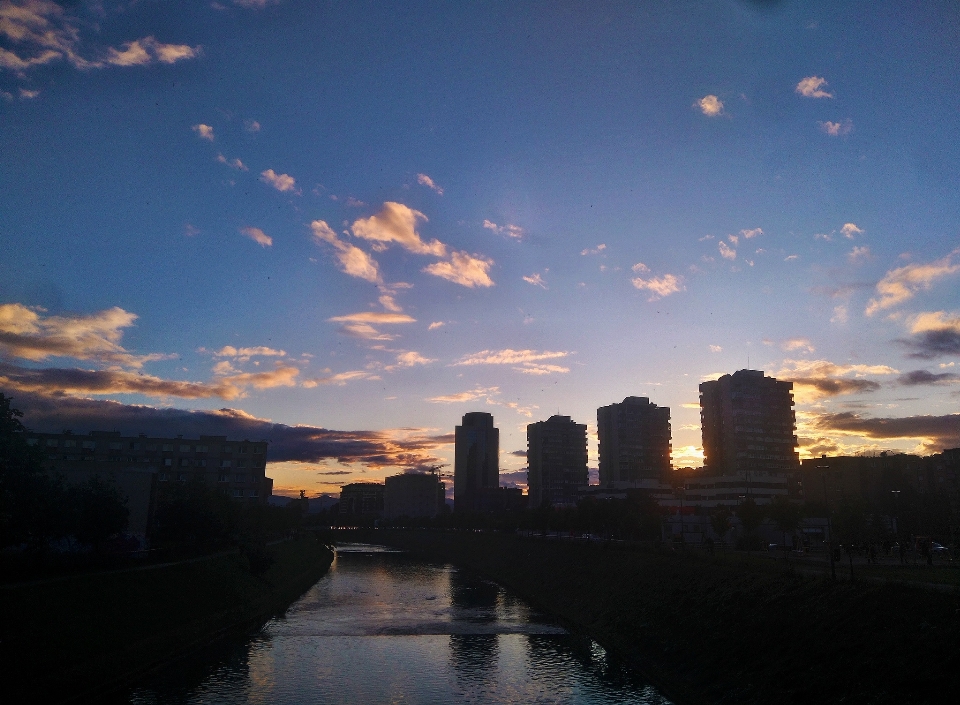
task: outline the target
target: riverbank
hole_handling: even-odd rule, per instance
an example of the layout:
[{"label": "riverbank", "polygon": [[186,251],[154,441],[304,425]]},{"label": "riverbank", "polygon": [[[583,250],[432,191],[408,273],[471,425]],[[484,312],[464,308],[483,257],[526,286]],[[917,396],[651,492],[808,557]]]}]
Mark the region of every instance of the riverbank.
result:
[{"label": "riverbank", "polygon": [[326,572],[334,556],[330,550],[310,535],[269,547],[274,563],[260,576],[251,575],[247,559],[236,553],[156,567],[81,575],[26,585],[0,587],[0,660],[5,702],[89,702],[130,683],[146,673],[223,636],[255,627],[290,604]]},{"label": "riverbank", "polygon": [[733,560],[690,552],[632,551],[568,542],[554,542],[490,533],[383,530],[366,532],[362,540],[387,544],[480,573],[630,659],[655,684],[681,705],[708,703],[937,703],[950,701],[960,685],[960,648],[956,639],[960,622],[960,595],[895,584],[832,582],[821,577],[798,574],[775,562]]}]

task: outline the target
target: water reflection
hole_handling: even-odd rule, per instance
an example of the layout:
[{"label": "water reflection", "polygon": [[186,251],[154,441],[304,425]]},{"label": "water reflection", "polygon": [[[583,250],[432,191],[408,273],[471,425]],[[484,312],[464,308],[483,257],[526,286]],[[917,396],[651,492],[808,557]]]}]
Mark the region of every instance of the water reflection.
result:
[{"label": "water reflection", "polygon": [[380,547],[343,545],[329,573],[288,610],[284,617],[272,620],[260,632],[243,643],[226,644],[168,672],[131,691],[124,701],[137,704],[306,703],[641,703],[660,704],[669,702],[591,640],[568,634],[562,627],[495,585],[447,565],[429,564]]}]

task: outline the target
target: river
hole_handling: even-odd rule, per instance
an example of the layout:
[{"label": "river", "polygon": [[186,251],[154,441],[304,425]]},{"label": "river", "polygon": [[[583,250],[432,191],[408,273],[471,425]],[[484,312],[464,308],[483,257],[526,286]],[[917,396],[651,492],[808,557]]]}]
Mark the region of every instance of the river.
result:
[{"label": "river", "polygon": [[341,544],[329,572],[285,612],[246,640],[223,644],[166,670],[130,691],[125,701],[135,705],[267,703],[281,705],[305,703],[329,704],[548,703],[663,705],[671,703],[634,671],[587,637],[572,635],[558,624],[495,584],[457,570],[454,566],[428,563],[384,547],[361,544]]}]

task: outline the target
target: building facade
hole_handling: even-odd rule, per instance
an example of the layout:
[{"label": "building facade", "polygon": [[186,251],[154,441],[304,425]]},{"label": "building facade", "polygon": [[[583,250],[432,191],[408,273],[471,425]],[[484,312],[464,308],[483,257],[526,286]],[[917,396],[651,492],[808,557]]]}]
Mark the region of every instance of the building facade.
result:
[{"label": "building facade", "polygon": [[730,375],[725,375],[714,381],[703,382],[700,386],[701,423],[706,474],[711,476],[760,472],[796,473],[799,467],[792,383],[765,376],[762,371],[740,370]]},{"label": "building facade", "polygon": [[586,424],[576,424],[569,416],[554,415],[547,420],[527,425],[528,492],[530,508],[535,509],[546,504],[556,507],[575,506],[578,499],[578,490],[588,484]]},{"label": "building facade", "polygon": [[41,447],[45,468],[50,472],[61,476],[69,483],[80,483],[97,476],[114,483],[126,498],[129,511],[129,532],[146,535],[158,492],[175,482],[202,481],[239,500],[265,503],[272,492],[272,479],[265,476],[267,441],[229,441],[226,436],[201,436],[197,439],[149,437],[145,434],[124,437],[120,432],[91,432],[86,436],[66,431],[60,433],[27,433],[27,443]]},{"label": "building facade", "polygon": [[494,425],[494,420],[491,414],[483,412],[470,412],[463,416],[461,425],[456,426],[455,431],[454,506],[456,511],[481,511],[486,504],[486,496],[495,492],[499,486],[499,430]]},{"label": "building facade", "polygon": [[338,512],[341,520],[365,522],[383,518],[385,484],[367,482],[345,484],[341,488]]},{"label": "building facade", "polygon": [[651,403],[648,398],[629,396],[621,402],[598,408],[597,413],[599,448],[599,478],[601,486],[610,486],[622,482],[636,483],[646,480],[666,481],[671,468],[671,432],[669,407],[661,407]]},{"label": "building facade", "polygon": [[445,487],[436,474],[424,474],[406,473],[385,478],[383,512],[384,519],[395,519],[400,517],[415,518],[432,518],[440,513],[444,505]]}]

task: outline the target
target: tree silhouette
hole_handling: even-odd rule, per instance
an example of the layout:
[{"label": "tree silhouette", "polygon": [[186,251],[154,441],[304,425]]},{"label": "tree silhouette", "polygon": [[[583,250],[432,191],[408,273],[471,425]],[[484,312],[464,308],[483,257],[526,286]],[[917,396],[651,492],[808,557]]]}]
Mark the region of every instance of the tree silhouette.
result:
[{"label": "tree silhouette", "polygon": [[[786,534],[789,533],[793,536],[799,527],[802,516],[802,508],[785,497],[777,495],[768,507],[768,513],[782,533],[784,546],[786,546]],[[788,553],[785,548],[784,552],[785,560]]]},{"label": "tree silhouette", "polygon": [[732,515],[728,507],[722,505],[713,512],[710,517],[710,525],[720,538],[722,544],[724,543],[726,535],[732,527],[731,520]]},{"label": "tree silhouette", "polygon": [[756,531],[762,523],[765,517],[764,509],[756,504],[756,503],[751,497],[747,497],[737,508],[736,513],[742,524],[745,532],[744,540],[749,550],[754,544],[758,543],[758,539],[756,536]]}]

